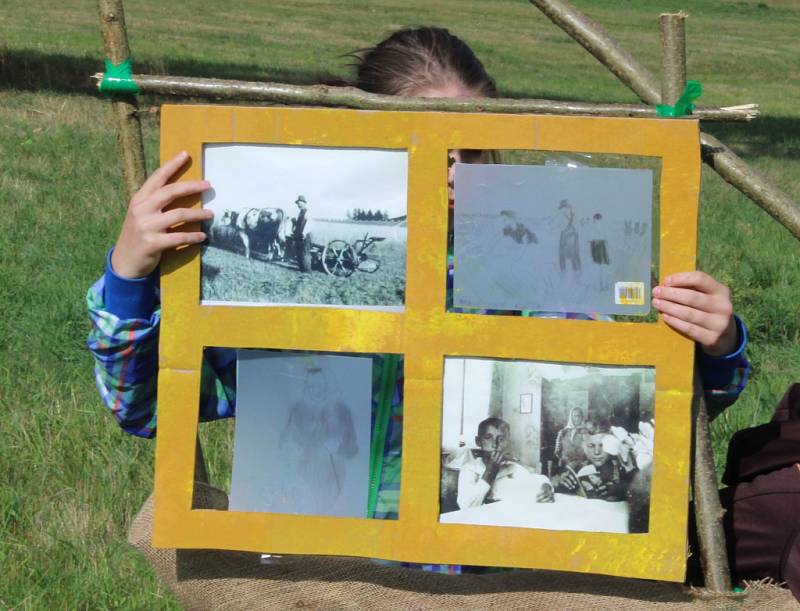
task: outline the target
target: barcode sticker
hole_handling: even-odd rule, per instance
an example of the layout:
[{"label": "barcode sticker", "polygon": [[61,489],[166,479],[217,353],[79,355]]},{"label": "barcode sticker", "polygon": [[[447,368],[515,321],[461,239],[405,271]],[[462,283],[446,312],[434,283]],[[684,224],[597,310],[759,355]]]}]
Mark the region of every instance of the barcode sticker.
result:
[{"label": "barcode sticker", "polygon": [[620,305],[644,305],[644,283],[640,282],[616,282],[614,286],[615,300],[615,304]]}]

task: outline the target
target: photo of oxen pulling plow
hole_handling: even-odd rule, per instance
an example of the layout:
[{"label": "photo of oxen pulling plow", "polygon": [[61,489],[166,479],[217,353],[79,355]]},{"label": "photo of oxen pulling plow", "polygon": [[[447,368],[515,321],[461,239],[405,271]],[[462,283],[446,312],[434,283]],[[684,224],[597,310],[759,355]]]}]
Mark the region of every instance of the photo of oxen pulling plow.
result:
[{"label": "photo of oxen pulling plow", "polygon": [[208,239],[201,253],[202,303],[356,305],[362,307],[402,307],[404,302],[406,234],[405,220],[368,222],[345,219],[306,219],[301,206],[300,211],[293,219],[281,208],[273,207],[218,210],[216,218],[206,230]]},{"label": "photo of oxen pulling plow", "polygon": [[208,237],[201,249],[201,304],[208,305],[270,306],[275,305],[369,308],[397,311],[404,307],[406,270],[408,157],[406,151],[242,144],[209,144],[204,147],[203,177],[214,186],[202,195],[203,206],[214,212],[214,219],[203,227]]},{"label": "photo of oxen pulling plow", "polygon": [[385,240],[385,237],[370,236],[368,232],[352,243],[343,239],[333,239],[323,243],[316,243],[312,233],[308,230],[310,223],[306,218],[289,219],[281,208],[247,208],[241,212],[226,210],[218,221],[212,225],[209,231],[209,244],[242,255],[247,259],[256,259],[267,262],[277,262],[296,266],[302,273],[318,269],[332,276],[348,277],[355,272],[374,273],[380,268],[381,260],[376,245]]}]

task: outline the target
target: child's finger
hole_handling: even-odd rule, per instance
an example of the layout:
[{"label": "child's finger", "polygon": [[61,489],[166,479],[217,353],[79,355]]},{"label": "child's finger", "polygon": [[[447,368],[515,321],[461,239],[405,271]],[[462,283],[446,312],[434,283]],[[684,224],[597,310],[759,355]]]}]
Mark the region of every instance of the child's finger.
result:
[{"label": "child's finger", "polygon": [[168,181],[187,160],[189,156],[187,152],[183,151],[163,164],[149,176],[137,193],[143,199],[165,185]]},{"label": "child's finger", "polygon": [[[716,295],[712,295],[693,289],[666,287],[658,286],[653,289],[654,302],[664,303],[673,303],[699,310],[717,313],[720,309],[719,299]],[[654,303],[654,308],[658,306]]]},{"label": "child's finger", "polygon": [[653,306],[663,314],[666,314],[681,320],[706,328],[722,331],[727,323],[727,319],[723,320],[723,316],[717,316],[713,313],[707,312],[699,308],[686,306],[678,303],[657,299],[653,299]]},{"label": "child's finger", "polygon": [[697,270],[687,272],[682,272],[670,275],[665,278],[662,286],[692,288],[707,293],[717,293],[727,289],[727,287],[717,281],[712,277],[704,272]]},{"label": "child's finger", "polygon": [[202,243],[206,238],[206,234],[202,232],[172,232],[161,235],[158,240],[159,250],[164,251],[175,248]]},{"label": "child's finger", "polygon": [[149,206],[154,210],[160,210],[179,198],[200,193],[211,187],[209,181],[183,181],[164,186],[159,189],[149,198]]},{"label": "child's finger", "polygon": [[715,340],[715,334],[711,331],[705,328],[670,315],[668,314],[662,314],[662,320],[668,325],[683,335],[704,346],[711,345]]},{"label": "child's finger", "polygon": [[160,214],[159,222],[157,228],[159,230],[163,230],[174,227],[180,224],[205,221],[213,218],[213,212],[207,209],[185,208],[177,208]]}]

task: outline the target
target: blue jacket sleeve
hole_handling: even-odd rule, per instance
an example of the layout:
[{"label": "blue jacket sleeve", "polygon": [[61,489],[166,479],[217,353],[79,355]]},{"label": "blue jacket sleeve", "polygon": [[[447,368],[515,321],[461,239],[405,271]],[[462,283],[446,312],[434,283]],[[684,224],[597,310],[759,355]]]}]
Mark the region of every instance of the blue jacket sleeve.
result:
[{"label": "blue jacket sleeve", "polygon": [[735,350],[729,354],[717,357],[706,354],[698,346],[698,364],[700,376],[705,393],[706,403],[710,418],[714,417],[720,413],[727,407],[735,402],[746,385],[749,375],[750,366],[745,354],[745,350],[748,339],[747,329],[742,320],[737,315],[736,320],[738,342]]},{"label": "blue jacket sleeve", "polygon": [[[117,276],[111,267],[109,253],[106,272],[87,292],[87,305],[93,325],[87,340],[87,345],[94,358],[95,381],[102,399],[124,431],[142,437],[154,437],[156,433],[157,384],[160,313],[156,272],[145,278],[132,280]],[[200,419],[204,421],[232,416],[235,408],[235,351],[227,349],[209,348],[204,351],[201,376]]]}]

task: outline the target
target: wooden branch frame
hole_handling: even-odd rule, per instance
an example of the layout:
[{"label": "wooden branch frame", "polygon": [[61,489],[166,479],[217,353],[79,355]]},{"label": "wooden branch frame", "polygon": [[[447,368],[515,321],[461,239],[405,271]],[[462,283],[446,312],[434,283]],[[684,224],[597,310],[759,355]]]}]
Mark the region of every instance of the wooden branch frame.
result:
[{"label": "wooden branch frame", "polygon": [[[311,106],[331,106],[370,110],[465,112],[521,113],[646,118],[657,118],[656,110],[652,106],[631,104],[608,104],[538,99],[478,98],[463,99],[402,97],[369,93],[353,87],[337,87],[322,85],[296,85],[277,83],[150,75],[133,75],[133,79],[142,93],[180,96],[268,102],[277,104]],[[758,109],[753,104],[744,107],[724,108],[698,107],[692,117],[712,121],[749,121],[758,117]],[[99,84],[103,77],[103,72],[92,76]]]}]

